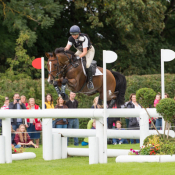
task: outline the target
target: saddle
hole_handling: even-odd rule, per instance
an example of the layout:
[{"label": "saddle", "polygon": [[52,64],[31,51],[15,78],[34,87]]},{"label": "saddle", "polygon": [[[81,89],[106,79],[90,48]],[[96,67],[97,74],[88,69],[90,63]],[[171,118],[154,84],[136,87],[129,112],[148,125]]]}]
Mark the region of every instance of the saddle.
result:
[{"label": "saddle", "polygon": [[[92,75],[94,76],[96,73],[97,61],[93,60],[92,61],[90,66],[92,67]],[[82,65],[85,71],[86,71],[86,63],[86,59],[84,56],[81,61],[82,61]],[[87,72],[86,72],[86,76],[87,76]]]},{"label": "saddle", "polygon": [[[73,63],[72,64],[74,68],[78,67],[79,65],[79,61],[81,62],[83,69],[85,75],[87,76],[86,65],[86,58],[84,57],[80,60],[77,60],[75,55],[73,58]],[[93,60],[92,61],[90,66],[92,67],[92,75],[94,76],[96,73],[97,61]]]}]

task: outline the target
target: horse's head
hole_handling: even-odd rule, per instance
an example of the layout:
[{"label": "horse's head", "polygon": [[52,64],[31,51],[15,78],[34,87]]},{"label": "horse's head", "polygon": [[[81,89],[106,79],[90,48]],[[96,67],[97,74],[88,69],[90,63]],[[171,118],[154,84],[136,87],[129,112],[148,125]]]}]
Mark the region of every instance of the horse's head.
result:
[{"label": "horse's head", "polygon": [[47,65],[48,73],[49,73],[48,76],[48,82],[51,84],[53,84],[53,82],[58,72],[58,67],[57,69],[59,62],[58,64],[58,59],[56,57],[54,53],[45,53],[45,54],[48,59]]},{"label": "horse's head", "polygon": [[54,79],[59,75],[60,75],[66,71],[68,65],[68,63],[69,65],[72,60],[72,56],[73,58],[74,53],[70,51],[66,52],[65,52],[63,47],[59,48],[57,48],[54,53],[47,53],[45,54],[48,59],[47,66],[49,75],[48,76],[48,82],[51,84],[53,84]]}]

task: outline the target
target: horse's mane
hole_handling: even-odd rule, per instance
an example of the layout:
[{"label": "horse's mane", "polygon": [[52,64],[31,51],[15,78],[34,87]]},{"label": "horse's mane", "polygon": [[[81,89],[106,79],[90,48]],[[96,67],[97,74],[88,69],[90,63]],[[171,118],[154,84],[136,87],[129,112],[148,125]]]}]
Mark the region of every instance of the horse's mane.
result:
[{"label": "horse's mane", "polygon": [[74,52],[69,50],[65,51],[64,52],[64,47],[59,47],[61,48],[56,48],[55,50],[55,54],[67,52],[66,53],[73,55],[71,56],[74,56]]},{"label": "horse's mane", "polygon": [[53,57],[53,53],[49,52],[48,51],[49,56]]}]

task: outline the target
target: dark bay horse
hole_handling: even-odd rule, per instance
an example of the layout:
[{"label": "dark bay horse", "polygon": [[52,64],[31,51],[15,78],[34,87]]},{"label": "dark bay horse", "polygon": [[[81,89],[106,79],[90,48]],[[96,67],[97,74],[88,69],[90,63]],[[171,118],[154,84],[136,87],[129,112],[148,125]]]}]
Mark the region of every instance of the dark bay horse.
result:
[{"label": "dark bay horse", "polygon": [[[87,86],[87,79],[83,72],[83,68],[80,59],[75,62],[74,58],[75,58],[74,52],[70,51],[64,51],[63,47],[59,48],[57,48],[54,53],[46,53],[46,56],[48,59],[47,65],[49,74],[48,77],[48,82],[51,84],[55,84],[55,82],[58,87],[58,88],[63,86],[66,85],[66,88],[71,91],[75,93],[79,93],[80,92],[87,95],[92,95],[96,93],[99,93],[99,104],[102,104],[103,96],[103,75],[95,76],[93,76],[93,79],[94,89],[88,89]],[[107,82],[107,101],[111,101],[109,107],[112,107],[116,102],[117,106],[119,106],[123,104],[124,104],[124,99],[126,88],[126,81],[125,76],[117,72],[106,70]],[[102,72],[103,74],[103,68],[99,67],[96,67]],[[58,77],[57,81],[56,77]]]}]

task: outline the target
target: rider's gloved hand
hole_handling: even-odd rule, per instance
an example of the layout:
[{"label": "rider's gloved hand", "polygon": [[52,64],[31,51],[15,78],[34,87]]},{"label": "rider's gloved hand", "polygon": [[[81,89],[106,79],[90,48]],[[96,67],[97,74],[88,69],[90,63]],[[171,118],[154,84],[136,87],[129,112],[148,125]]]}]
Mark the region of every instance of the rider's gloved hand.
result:
[{"label": "rider's gloved hand", "polygon": [[75,58],[80,59],[80,57],[78,56]]}]

